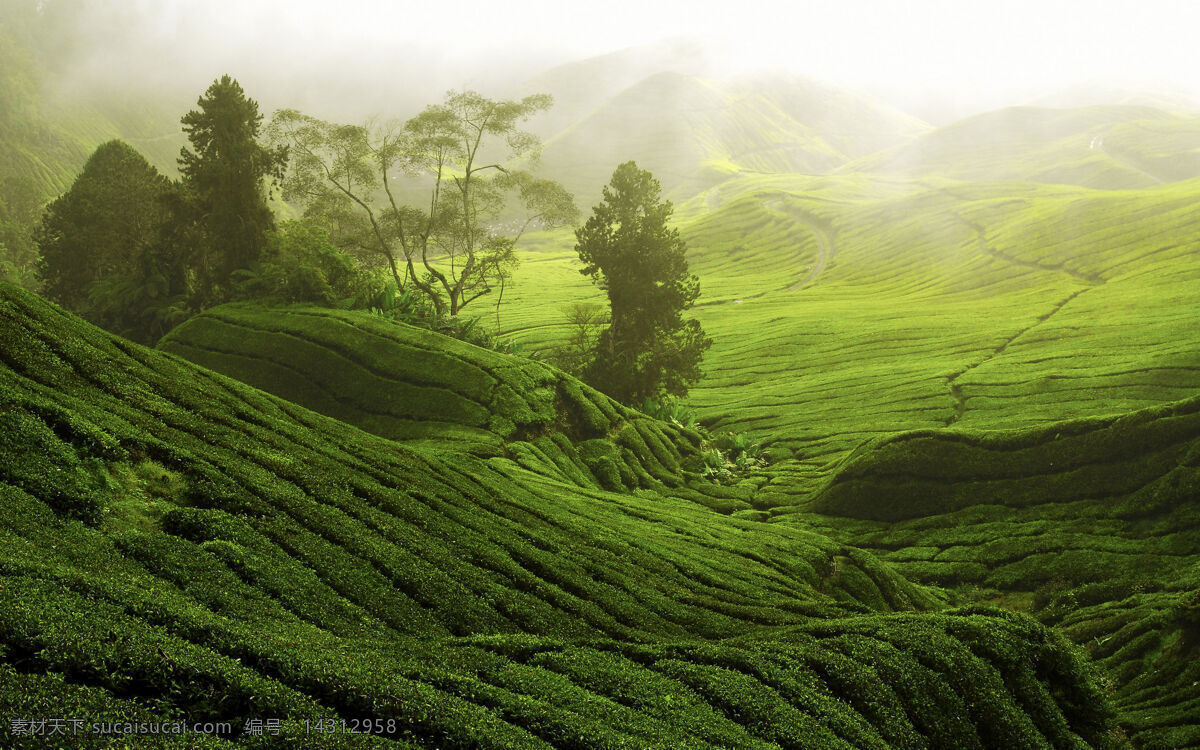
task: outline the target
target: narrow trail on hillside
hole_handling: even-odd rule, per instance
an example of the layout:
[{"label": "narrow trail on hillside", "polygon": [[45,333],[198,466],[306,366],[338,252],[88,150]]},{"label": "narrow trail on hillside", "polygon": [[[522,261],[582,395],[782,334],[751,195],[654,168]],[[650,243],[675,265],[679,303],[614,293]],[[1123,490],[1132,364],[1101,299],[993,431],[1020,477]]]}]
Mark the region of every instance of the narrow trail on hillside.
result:
[{"label": "narrow trail on hillside", "polygon": [[948,376],[947,381],[954,404],[953,414],[944,422],[947,427],[959,422],[966,412],[966,398],[958,381],[961,377],[998,357],[1015,341],[1047,321],[1077,297],[1095,287],[1106,283],[1103,278],[1094,274],[1088,274],[1070,269],[1061,264],[1057,265],[1043,264],[1014,257],[1003,253],[989,246],[986,239],[986,231],[984,227],[956,213],[956,218],[975,232],[979,249],[983,254],[1018,266],[1040,270],[1063,273],[1078,281],[1088,284],[1086,288],[1078,289],[1054,305],[1051,309],[1028,326],[1015,333],[982,359]]},{"label": "narrow trail on hillside", "polygon": [[1124,166],[1145,176],[1158,184],[1168,184],[1166,181],[1151,173],[1122,157],[1116,155],[1104,148],[1104,138],[1107,134],[1107,129],[1093,137],[1089,145],[1089,149],[1093,150],[1097,150],[1114,161]]},{"label": "narrow trail on hillside", "polygon": [[811,216],[802,211],[785,206],[782,200],[777,199],[763,204],[768,209],[787,216],[797,223],[802,225],[814,236],[818,244],[818,259],[812,266],[808,275],[785,289],[786,293],[802,290],[813,282],[824,271],[828,264],[835,256],[835,247],[826,230],[813,220]]},{"label": "narrow trail on hillside", "polygon": [[1059,302],[1054,305],[1050,311],[1041,316],[1026,328],[1020,330],[1003,342],[989,354],[979,361],[947,377],[951,395],[954,401],[954,413],[946,421],[946,426],[950,426],[960,421],[966,411],[966,398],[962,392],[962,386],[955,382],[964,375],[974,370],[1001,355],[1015,341],[1047,321],[1073,300],[1090,289],[1086,288],[1076,290]]},{"label": "narrow trail on hillside", "polygon": [[716,211],[720,206],[720,183],[710,189],[706,195],[706,203],[707,211],[712,212]]},{"label": "narrow trail on hillside", "polygon": [[986,231],[983,226],[971,221],[956,213],[955,217],[964,224],[972,229],[977,234],[977,243],[981,252],[988,256],[993,257],[1011,264],[1033,269],[1063,273],[1092,286],[1103,284],[1105,279],[1095,274],[1090,274],[1068,268],[1063,264],[1047,264],[1027,260],[1001,252],[988,244],[986,238]]}]

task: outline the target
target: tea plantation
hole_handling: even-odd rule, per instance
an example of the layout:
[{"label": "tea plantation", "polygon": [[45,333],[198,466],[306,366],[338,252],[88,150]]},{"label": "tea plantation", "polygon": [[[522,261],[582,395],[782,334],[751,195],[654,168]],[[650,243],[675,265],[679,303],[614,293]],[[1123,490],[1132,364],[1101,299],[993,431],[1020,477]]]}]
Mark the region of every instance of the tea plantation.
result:
[{"label": "tea plantation", "polygon": [[[912,581],[944,587],[954,602],[985,602],[1033,614],[1083,647],[1106,673],[1124,730],[1139,747],[1200,747],[1196,612],[1200,582],[1200,535],[1197,531],[1200,364],[1200,271],[1195,211],[1200,185],[1195,179],[1133,190],[1101,190],[1027,182],[954,182],[941,176],[848,172],[823,176],[744,174],[682,204],[677,215],[703,289],[696,313],[715,342],[688,402],[708,429],[742,431],[763,443],[773,462],[762,469],[750,502],[776,525],[816,531],[871,550]],[[570,237],[546,235],[520,274],[503,325],[528,346],[550,345],[565,335],[559,308],[597,293],[567,271],[573,266]],[[1151,171],[1170,161],[1183,169],[1186,154],[1153,163],[1154,148],[1185,148],[1189,121],[1163,118],[1111,126],[1104,146]],[[1085,151],[1100,120],[1072,124],[1064,114],[1062,134]],[[961,155],[954,157],[963,169],[987,170]]]},{"label": "tea plantation", "polygon": [[[0,555],[0,702],[5,717],[62,715],[233,722],[230,736],[157,740],[162,747],[1121,747],[1125,743],[1101,674],[1062,635],[1023,615],[984,605],[946,609],[943,594],[908,582],[875,555],[794,524],[763,524],[710,512],[647,486],[613,493],[513,459],[501,441],[478,453],[456,452],[423,435],[410,443],[380,437],[158,351],[117,339],[12,286],[0,289],[0,491],[3,495]],[[305,734],[321,720],[372,720],[365,734]],[[489,409],[476,430],[522,411],[481,395],[469,402]],[[242,734],[243,721],[256,717],[282,720],[281,736]],[[288,314],[259,317],[257,327],[293,335],[303,325]],[[487,355],[444,342],[445,361],[486,363]],[[119,747],[121,740],[82,736],[74,747]],[[663,424],[645,434],[688,438]],[[604,399],[580,389],[603,413]],[[498,383],[518,376],[488,370]]]},{"label": "tea plantation", "polygon": [[1189,747],[1200,743],[1200,465],[1200,398],[1121,416],[1059,423],[1035,430],[1001,432],[919,431],[879,440],[855,453],[826,484],[813,507],[819,514],[797,514],[807,528],[850,539],[874,551],[911,580],[953,587],[956,598],[990,601],[1033,613],[1084,647],[1105,670],[1114,686],[1122,725],[1138,745],[1149,747]]}]

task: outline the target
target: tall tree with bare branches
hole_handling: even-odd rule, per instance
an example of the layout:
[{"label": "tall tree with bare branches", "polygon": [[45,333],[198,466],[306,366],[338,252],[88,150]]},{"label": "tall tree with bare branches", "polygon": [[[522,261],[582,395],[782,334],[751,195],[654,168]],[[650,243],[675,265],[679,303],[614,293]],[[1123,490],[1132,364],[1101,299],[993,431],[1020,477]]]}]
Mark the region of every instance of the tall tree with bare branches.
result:
[{"label": "tall tree with bare branches", "polygon": [[[414,287],[427,295],[439,312],[452,315],[509,279],[518,261],[513,247],[529,227],[553,227],[573,222],[579,214],[570,195],[557,183],[505,166],[507,158],[537,153],[537,138],[518,129],[523,122],[552,103],[548,95],[533,95],[517,101],[492,100],[471,91],[449,92],[443,104],[431,106],[404,123],[337,125],[288,109],[276,112],[268,132],[272,141],[290,148],[291,166],[284,183],[285,198],[303,203],[307,215],[319,218],[332,228],[336,241],[385,261],[399,289]],[[500,224],[514,202],[522,208],[515,223]],[[414,181],[420,186],[420,198],[415,198]]]}]

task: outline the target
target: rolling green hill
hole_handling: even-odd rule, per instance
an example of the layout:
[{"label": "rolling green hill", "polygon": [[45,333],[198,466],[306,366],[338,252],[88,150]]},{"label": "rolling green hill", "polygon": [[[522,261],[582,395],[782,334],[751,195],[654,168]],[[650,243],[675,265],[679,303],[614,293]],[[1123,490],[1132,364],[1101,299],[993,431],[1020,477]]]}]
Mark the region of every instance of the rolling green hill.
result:
[{"label": "rolling green hill", "polygon": [[[292,733],[317,720],[374,719],[365,735],[329,735],[320,746],[631,747],[886,747],[914,743],[942,747],[1122,746],[1105,696],[1085,662],[1061,638],[1028,618],[987,607],[922,614],[935,600],[864,553],[798,528],[725,519],[652,492],[622,494],[585,489],[526,471],[508,459],[418,448],[380,438],[167,355],[117,339],[14,287],[0,287],[0,491],[4,497],[0,552],[0,701],[6,716],[64,711],[112,718],[233,721],[256,715],[280,718]],[[271,739],[247,735],[206,745],[269,746]]]},{"label": "rolling green hill", "polygon": [[531,92],[544,92],[554,97],[554,107],[536,116],[529,124],[530,129],[544,139],[551,137],[583,118],[626,89],[651,76],[666,72],[703,77],[709,68],[708,56],[702,45],[684,38],[676,38],[627,48],[558,65],[524,80],[505,95],[520,98]]},{"label": "rolling green hill", "polygon": [[928,128],[915,119],[846,92],[797,77],[780,76],[712,81],[674,72],[660,72],[628,87],[544,142],[539,169],[563,183],[585,207],[596,200],[616,164],[632,159],[655,174],[668,194],[681,200],[742,172],[822,174],[865,154],[906,141]]},{"label": "rolling green hill", "polygon": [[[709,79],[687,45],[634,51],[563,66],[519,90],[557,93],[557,109],[533,124],[547,137],[539,173],[563,180],[586,210],[618,163],[633,158],[664,182],[703,291],[694,313],[714,340],[689,399],[705,430],[664,423],[619,404],[554,368],[360,313],[236,304],[206,310],[148,349],[101,332],[32,295],[0,284],[0,746],[44,747],[9,733],[10,718],[77,715],[127,721],[233,721],[225,737],[155,738],[160,747],[1141,747],[1200,748],[1200,228],[1200,119],[1152,100],[1064,109],[1015,106],[934,128],[859,96],[793,76]],[[0,29],[0,175],[58,193],[97,143],[120,136],[169,170],[180,145],[179,103],[65,95],[36,36],[14,23]],[[579,274],[570,229],[527,235],[515,281],[477,323],[540,351],[565,339],[564,307],[604,297]],[[770,462],[721,485],[702,471],[712,434],[728,429],[761,441]],[[240,733],[247,717],[282,719],[288,740]],[[360,721],[364,734],[329,732],[330,721]],[[78,747],[127,747],[121,738],[85,738]]]},{"label": "rolling green hill", "polygon": [[[960,601],[985,601],[1032,613],[1064,632],[1098,659],[1115,687],[1121,721],[1139,747],[1200,744],[1193,609],[1200,559],[1197,393],[1196,293],[1194,182],[1144,191],[1101,191],[1023,183],[887,182],[837,176],[747,176],[722,185],[716,210],[705,211],[708,195],[682,206],[684,229],[705,292],[697,312],[717,340],[691,401],[713,427],[749,430],[767,442],[776,461],[762,470],[745,502],[771,513],[777,525],[816,529],[847,544],[865,545],[914,581],[945,587]],[[532,343],[555,335],[553,299],[596,298],[555,243],[567,241],[561,234],[543,236],[503,319]]]},{"label": "rolling green hill", "polygon": [[1055,423],[1036,429],[1001,431],[940,430],[905,433],[865,445],[841,466],[818,495],[811,514],[800,514],[805,525],[871,548],[912,580],[955,587],[964,595],[1001,602],[1012,608],[1036,612],[1042,621],[1060,628],[1104,667],[1116,686],[1121,722],[1137,745],[1147,747],[1193,747],[1200,744],[1200,453],[1200,397],[1121,416]]},{"label": "rolling green hill", "polygon": [[[1200,312],[1194,252],[1200,236],[1192,208],[1200,185],[1192,181],[1141,191],[1100,191],[1025,183],[960,183],[937,179],[878,182],[858,175],[745,177],[721,185],[717,210],[704,212],[705,198],[683,205],[681,227],[703,290],[696,314],[715,341],[703,364],[706,375],[689,397],[708,426],[750,432],[796,459],[779,464],[781,505],[803,503],[832,465],[865,440],[888,432],[955,425],[980,428],[1006,428],[1129,411],[1190,397],[1200,386],[1200,365],[1194,321]],[[535,349],[565,335],[560,307],[576,299],[602,299],[576,272],[569,237],[557,235],[519,273],[503,316],[505,329]]]},{"label": "rolling green hill", "polygon": [[[683,203],[678,215],[703,292],[695,312],[715,342],[689,400],[709,427],[748,431],[766,442],[776,460],[762,471],[768,479],[749,500],[781,525],[795,525],[870,548],[913,580],[948,587],[958,599],[987,601],[1030,613],[1068,634],[1104,667],[1115,688],[1121,723],[1139,747],[1200,747],[1196,616],[1200,544],[1196,521],[1200,367],[1197,181],[1120,191],[1020,182],[961,182],[934,175],[917,179],[840,173],[825,176],[743,175]],[[518,277],[505,325],[532,347],[561,335],[555,302],[596,298],[597,293],[567,271],[575,264],[568,237],[543,237],[540,253]]]},{"label": "rolling green hill", "polygon": [[751,480],[726,488],[703,479],[705,440],[693,430],[650,419],[547,365],[478,348],[426,330],[365,315],[310,308],[262,309],[245,305],[228,305],[209,310],[171,331],[159,344],[159,348],[375,434],[411,445],[509,458],[529,470],[588,489],[630,490],[642,488],[686,498],[723,512],[747,511],[755,483]]}]

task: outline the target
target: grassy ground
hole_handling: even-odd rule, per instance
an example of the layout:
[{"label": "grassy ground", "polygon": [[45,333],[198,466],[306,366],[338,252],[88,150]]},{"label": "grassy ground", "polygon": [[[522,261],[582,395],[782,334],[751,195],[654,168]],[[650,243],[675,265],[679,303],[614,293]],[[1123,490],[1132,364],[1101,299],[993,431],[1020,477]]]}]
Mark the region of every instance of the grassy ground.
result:
[{"label": "grassy ground", "polygon": [[[924,133],[887,119],[862,138],[911,141],[850,162],[874,149],[796,126],[811,116],[782,89],[767,97],[669,74],[648,80],[546,144],[546,165],[584,195],[597,193],[626,146],[599,138],[642,116],[640,145],[671,189],[703,294],[694,312],[715,341],[689,401],[709,429],[743,431],[764,442],[771,463],[734,486],[713,485],[698,472],[704,436],[638,415],[549,368],[366,317],[311,309],[215,308],[175,331],[154,352],[108,337],[23,292],[0,290],[0,702],[4,717],[74,712],[134,720],[284,718],[298,744],[303,719],[371,718],[400,723],[322,739],[332,746],[637,747],[1000,747],[1087,746],[1200,747],[1200,473],[1200,271],[1196,120],[1136,107],[1002,110]],[[540,350],[566,339],[565,307],[604,299],[579,273],[568,230],[527,236],[517,277],[499,306],[471,305],[485,325]],[[695,109],[694,127],[660,112]],[[240,736],[209,745],[273,746]]]},{"label": "grassy ground", "polygon": [[[801,504],[831,467],[864,439],[897,430],[954,425],[997,428],[1126,411],[1187,397],[1200,385],[1193,321],[1200,312],[1193,249],[1200,233],[1191,208],[1199,185],[1193,181],[1131,193],[1018,183],[964,184],[939,181],[873,183],[863,179],[744,177],[722,187],[715,213],[684,205],[697,216],[682,225],[703,290],[696,314],[716,341],[705,361],[706,376],[690,397],[706,424],[750,432],[793,453],[785,489]],[[529,255],[501,311],[502,329],[533,348],[567,335],[560,308],[574,301],[602,299],[574,270],[569,236],[546,237]]]}]

